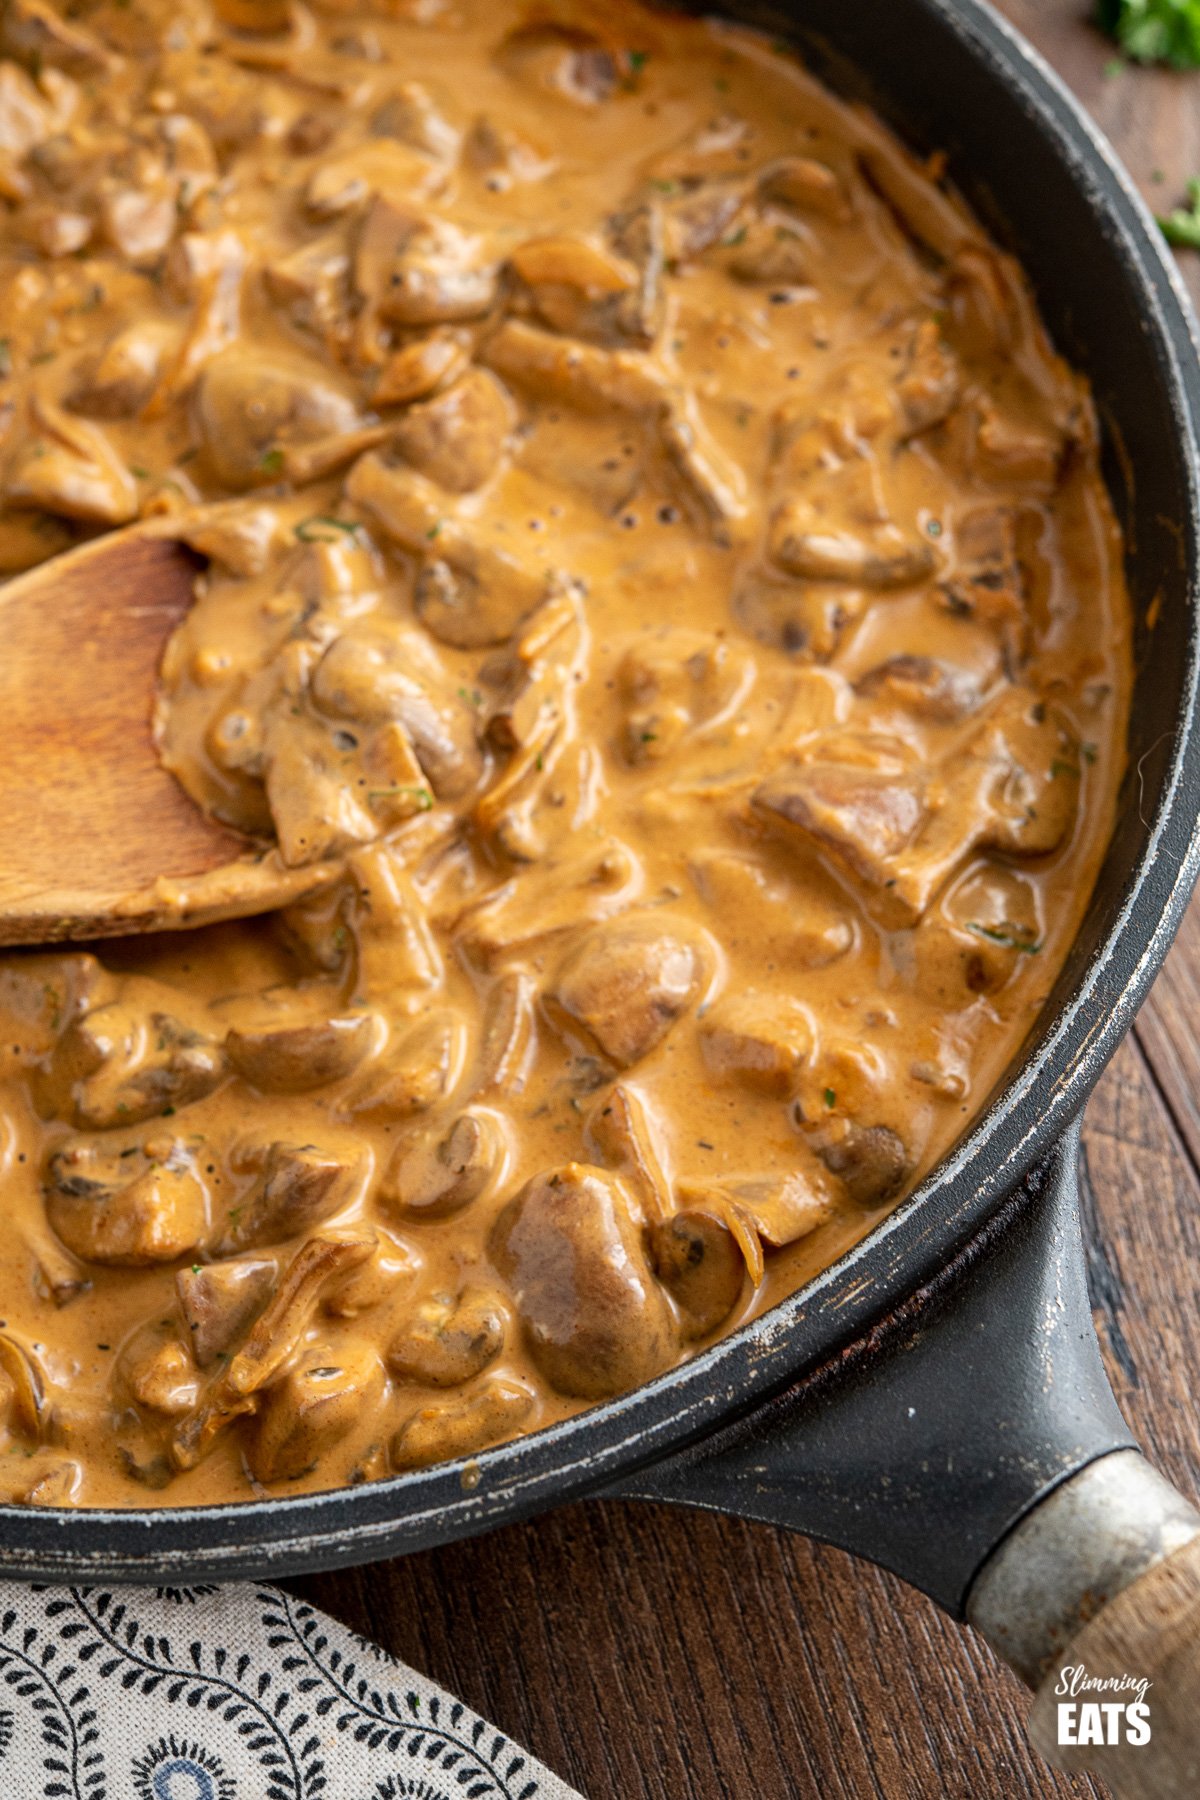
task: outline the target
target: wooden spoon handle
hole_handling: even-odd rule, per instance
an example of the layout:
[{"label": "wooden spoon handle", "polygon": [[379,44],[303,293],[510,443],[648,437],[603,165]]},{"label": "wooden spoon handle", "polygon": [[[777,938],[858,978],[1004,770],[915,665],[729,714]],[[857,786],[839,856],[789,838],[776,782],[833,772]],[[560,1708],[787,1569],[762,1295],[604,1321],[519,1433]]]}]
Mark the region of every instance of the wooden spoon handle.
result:
[{"label": "wooden spoon handle", "polygon": [[[1120,1800],[1195,1800],[1200,1793],[1200,1538],[1195,1538],[1122,1590],[1073,1638],[1036,1693],[1029,1719],[1030,1740],[1048,1762],[1069,1770],[1090,1770],[1106,1780]],[[1148,1742],[1131,1741],[1142,1736],[1143,1720],[1131,1720],[1128,1712],[1090,1715],[1090,1735],[1112,1724],[1115,1743],[1065,1743],[1059,1740],[1083,1735],[1081,1703],[1137,1702],[1129,1680],[1146,1680]],[[1098,1680],[1113,1682],[1107,1689],[1082,1684]]]}]

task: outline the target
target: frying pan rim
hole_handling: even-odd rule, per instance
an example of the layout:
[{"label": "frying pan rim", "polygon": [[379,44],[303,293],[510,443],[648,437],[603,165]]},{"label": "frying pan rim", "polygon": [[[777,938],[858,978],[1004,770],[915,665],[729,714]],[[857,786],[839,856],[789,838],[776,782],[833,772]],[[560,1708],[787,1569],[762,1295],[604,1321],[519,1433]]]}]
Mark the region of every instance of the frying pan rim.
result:
[{"label": "frying pan rim", "polygon": [[1198,575],[1200,568],[1200,377],[1195,324],[1177,271],[1115,152],[1041,57],[982,0],[909,0],[964,45],[989,76],[1018,99],[1089,200],[1098,244],[1124,262],[1151,324],[1189,489],[1183,574],[1191,620],[1174,745],[1149,836],[1126,883],[1123,901],[1093,957],[1035,1053],[997,1093],[957,1147],[884,1222],[803,1288],[696,1356],[632,1392],[470,1460],[325,1493],[203,1506],[138,1509],[38,1509],[0,1503],[0,1573],[85,1580],[267,1575],[344,1565],[465,1536],[607,1485],[718,1429],[808,1372],[932,1278],[984,1226],[1078,1111],[1130,1023],[1168,949],[1200,865],[1200,841],[1189,796],[1200,791]]}]

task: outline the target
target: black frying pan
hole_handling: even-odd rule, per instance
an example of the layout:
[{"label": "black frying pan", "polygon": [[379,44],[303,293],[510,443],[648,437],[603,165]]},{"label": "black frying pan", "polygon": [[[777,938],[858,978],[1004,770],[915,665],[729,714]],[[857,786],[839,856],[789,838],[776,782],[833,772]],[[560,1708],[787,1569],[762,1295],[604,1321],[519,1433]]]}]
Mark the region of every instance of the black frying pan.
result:
[{"label": "black frying pan", "polygon": [[1028,1679],[1040,1679],[1057,1642],[1079,1624],[1083,1590],[1104,1599],[1155,1564],[1178,1575],[1200,1521],[1139,1459],[1102,1374],[1083,1282],[1075,1196],[1076,1116],[1161,964],[1197,871],[1200,744],[1196,729],[1199,373],[1188,306],[1156,231],[1111,152],[1044,64],[979,0],[797,0],[789,7],[747,1],[724,9],[797,43],[832,85],[868,101],[916,148],[948,150],[950,173],[996,237],[1024,261],[1058,347],[1091,378],[1105,431],[1105,472],[1125,530],[1137,622],[1137,676],[1120,820],[1079,940],[1022,1055],[963,1142],[882,1227],[799,1294],[646,1388],[480,1457],[467,1480],[457,1464],[329,1494],[215,1508],[66,1512],[0,1507],[0,1572],[51,1579],[178,1580],[276,1574],[362,1562],[470,1534],[593,1490],[666,1499],[777,1521],[848,1547],[901,1573],[960,1619],[969,1612]]}]

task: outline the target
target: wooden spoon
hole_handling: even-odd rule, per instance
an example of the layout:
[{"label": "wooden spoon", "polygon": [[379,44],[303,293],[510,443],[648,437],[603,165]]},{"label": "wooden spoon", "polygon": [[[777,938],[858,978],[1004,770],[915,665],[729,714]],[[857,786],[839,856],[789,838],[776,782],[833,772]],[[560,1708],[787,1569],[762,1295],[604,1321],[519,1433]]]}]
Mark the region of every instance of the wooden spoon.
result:
[{"label": "wooden spoon", "polygon": [[275,850],[207,818],[159,761],[151,730],[160,658],[167,638],[190,606],[200,559],[159,525],[111,534],[47,561],[0,590],[0,945],[26,944],[192,925],[269,910],[330,882],[341,872],[335,863],[287,870]]}]

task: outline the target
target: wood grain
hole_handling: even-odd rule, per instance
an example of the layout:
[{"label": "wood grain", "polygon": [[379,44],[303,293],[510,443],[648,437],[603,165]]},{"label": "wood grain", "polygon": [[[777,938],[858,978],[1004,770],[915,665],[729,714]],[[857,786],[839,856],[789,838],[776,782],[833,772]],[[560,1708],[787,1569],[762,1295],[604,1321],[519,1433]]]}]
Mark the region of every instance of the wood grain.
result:
[{"label": "wood grain", "polygon": [[[591,1504],[408,1560],[295,1584],[306,1596],[438,1679],[523,1741],[595,1800],[977,1800],[1103,1794],[1099,1783],[1050,1771],[1023,1736],[1028,1697],[980,1643],[894,1579],[837,1552],[767,1528],[641,1505]],[[1089,1109],[1084,1136],[1090,1270],[1098,1329],[1118,1397],[1160,1468],[1188,1491],[1200,1492],[1200,1429],[1191,1376],[1200,1359],[1193,1273],[1200,1257],[1200,914],[1195,908],[1133,1036],[1118,1053]],[[1200,171],[1200,80],[1132,70],[1106,76],[1113,49],[1087,25],[1088,0],[1006,0],[1002,8],[1039,45],[1112,135],[1157,211],[1178,200],[1187,176]],[[1185,259],[1193,293],[1200,296],[1200,256]]]},{"label": "wood grain", "polygon": [[6,799],[0,822],[0,942],[31,941],[22,924],[67,913],[87,923],[160,875],[191,876],[222,865],[245,851],[245,840],[207,820],[160,762],[152,738],[152,703],[163,644],[190,604],[197,563],[180,543],[122,532],[58,557],[12,582],[0,597],[4,650],[0,671],[0,788]]}]

